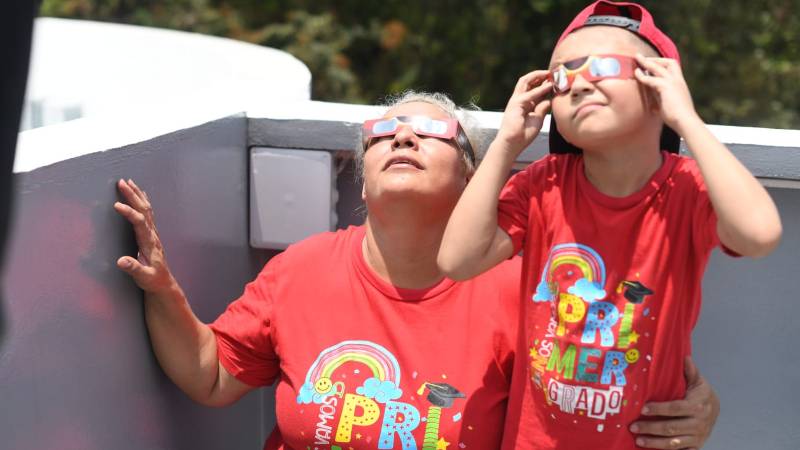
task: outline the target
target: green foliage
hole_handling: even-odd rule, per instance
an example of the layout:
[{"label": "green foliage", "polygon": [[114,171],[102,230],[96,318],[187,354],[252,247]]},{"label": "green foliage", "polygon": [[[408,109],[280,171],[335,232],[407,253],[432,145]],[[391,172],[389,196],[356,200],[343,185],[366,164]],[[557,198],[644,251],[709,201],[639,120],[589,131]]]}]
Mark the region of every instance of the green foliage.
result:
[{"label": "green foliage", "polygon": [[[589,0],[440,0],[435,2],[331,0],[172,0],[44,0],[41,15],[111,21],[184,30],[229,37],[285,50],[307,63],[313,75],[313,97],[318,100],[375,103],[388,93],[410,88],[447,92],[460,103],[474,101],[486,110],[502,110],[518,77],[535,68],[544,67],[561,30]],[[706,0],[641,1],[653,13],[658,24],[674,38],[682,54],[684,72],[701,116],[709,123],[800,129],[800,42],[800,0],[727,0],[723,3]]]}]

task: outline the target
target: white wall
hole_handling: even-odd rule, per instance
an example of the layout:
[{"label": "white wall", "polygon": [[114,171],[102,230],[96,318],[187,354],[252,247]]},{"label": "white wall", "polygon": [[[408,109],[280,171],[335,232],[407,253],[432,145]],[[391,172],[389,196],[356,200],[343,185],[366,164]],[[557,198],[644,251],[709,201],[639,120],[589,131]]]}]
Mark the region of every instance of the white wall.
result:
[{"label": "white wall", "polygon": [[243,42],[191,33],[127,25],[49,18],[40,18],[35,21],[31,66],[23,125],[25,129],[81,117],[146,115],[165,110],[178,111],[236,106],[242,111],[267,100],[280,101],[306,100],[310,98],[311,74],[304,64],[285,52]]}]

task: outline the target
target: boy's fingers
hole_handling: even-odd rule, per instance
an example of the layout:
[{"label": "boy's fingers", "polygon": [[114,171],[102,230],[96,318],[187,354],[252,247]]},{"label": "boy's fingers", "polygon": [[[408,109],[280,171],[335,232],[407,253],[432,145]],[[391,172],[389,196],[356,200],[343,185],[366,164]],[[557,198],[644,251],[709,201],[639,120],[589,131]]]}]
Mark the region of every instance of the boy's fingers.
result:
[{"label": "boy's fingers", "polygon": [[515,87],[514,95],[518,95],[529,90],[531,85],[538,82],[541,83],[542,80],[546,79],[548,71],[540,70],[536,70],[522,76],[518,81]]},{"label": "boy's fingers", "polygon": [[667,69],[671,69],[673,68],[680,67],[679,63],[675,60],[671,58],[665,58],[661,57],[659,58],[647,58],[651,61],[658,65],[663,67]]},{"label": "boy's fingers", "polygon": [[544,117],[544,116],[550,108],[551,104],[551,100],[544,100],[535,105],[533,113],[537,116]]},{"label": "boy's fingers", "polygon": [[530,78],[530,74],[526,74],[519,78],[516,84],[512,95],[517,95],[522,92],[524,92],[526,85],[527,87],[529,76]]},{"label": "boy's fingers", "polygon": [[649,75],[639,68],[635,68],[634,75],[638,81],[648,87],[654,88],[658,88],[660,84],[661,80],[660,78]]},{"label": "boy's fingers", "polygon": [[665,67],[673,63],[677,63],[678,62],[671,58],[657,57],[649,57],[639,53],[635,55],[637,60],[647,62],[651,62],[660,66]]},{"label": "boy's fingers", "polygon": [[647,58],[641,55],[637,55],[637,61],[641,67],[645,68],[651,73],[658,76],[662,77],[667,75],[668,71],[665,63],[657,61],[652,58]]},{"label": "boy's fingers", "polygon": [[544,97],[552,91],[552,83],[545,81],[545,82],[534,88],[522,93],[517,96],[518,101],[523,102],[530,102],[536,100],[537,98]]}]

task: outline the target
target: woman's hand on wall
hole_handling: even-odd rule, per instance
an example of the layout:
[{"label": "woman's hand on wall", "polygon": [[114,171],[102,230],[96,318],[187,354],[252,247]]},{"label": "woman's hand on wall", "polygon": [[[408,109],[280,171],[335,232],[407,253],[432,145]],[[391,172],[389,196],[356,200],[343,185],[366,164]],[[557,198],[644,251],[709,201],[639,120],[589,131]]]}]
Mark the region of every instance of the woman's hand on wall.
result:
[{"label": "woman's hand on wall", "polygon": [[165,292],[175,287],[176,283],[168,267],[163,246],[156,229],[153,210],[147,194],[135,184],[134,180],[119,180],[117,186],[125,201],[114,203],[115,210],[132,224],[138,248],[137,259],[130,256],[122,256],[117,261],[117,267],[129,274],[140,288],[149,293]]}]

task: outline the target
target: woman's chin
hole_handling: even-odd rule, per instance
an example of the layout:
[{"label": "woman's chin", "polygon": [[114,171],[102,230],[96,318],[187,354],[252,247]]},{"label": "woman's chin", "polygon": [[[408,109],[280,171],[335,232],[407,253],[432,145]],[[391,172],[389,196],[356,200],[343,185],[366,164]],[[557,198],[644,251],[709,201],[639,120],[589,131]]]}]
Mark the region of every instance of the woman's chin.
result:
[{"label": "woman's chin", "polygon": [[379,189],[375,189],[371,195],[368,194],[368,199],[373,205],[381,204],[390,206],[393,208],[401,208],[405,209],[412,208],[420,210],[421,212],[429,210],[433,208],[440,210],[451,203],[450,208],[454,207],[459,197],[460,193],[453,190],[437,188],[431,186],[427,186],[423,183],[411,183],[399,182],[387,183],[383,184]]}]

